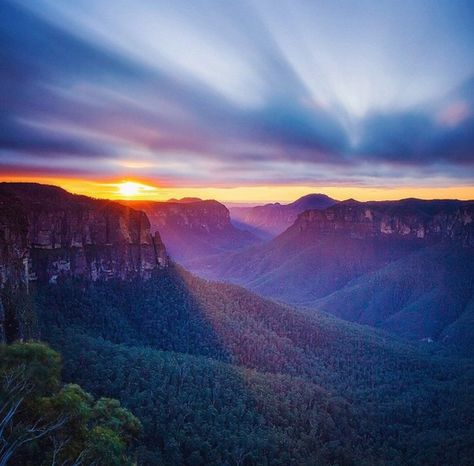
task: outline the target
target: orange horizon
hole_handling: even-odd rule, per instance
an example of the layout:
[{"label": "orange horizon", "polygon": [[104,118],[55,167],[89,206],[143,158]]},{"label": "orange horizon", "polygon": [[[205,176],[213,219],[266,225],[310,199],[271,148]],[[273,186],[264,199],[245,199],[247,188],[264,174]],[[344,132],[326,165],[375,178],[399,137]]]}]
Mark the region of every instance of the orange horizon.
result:
[{"label": "orange horizon", "polygon": [[312,193],[322,193],[339,200],[353,198],[361,201],[380,200],[395,200],[407,198],[434,199],[449,199],[470,200],[474,199],[474,186],[462,185],[437,187],[409,186],[383,187],[379,186],[339,186],[307,185],[276,185],[224,187],[201,187],[157,186],[148,180],[140,180],[129,178],[125,178],[117,180],[99,181],[70,178],[62,178],[43,176],[28,177],[22,176],[0,177],[0,182],[33,182],[58,186],[72,193],[85,195],[96,198],[116,200],[146,200],[165,201],[172,198],[197,197],[204,199],[215,199],[221,202],[236,203],[248,203],[291,202],[302,196]]}]

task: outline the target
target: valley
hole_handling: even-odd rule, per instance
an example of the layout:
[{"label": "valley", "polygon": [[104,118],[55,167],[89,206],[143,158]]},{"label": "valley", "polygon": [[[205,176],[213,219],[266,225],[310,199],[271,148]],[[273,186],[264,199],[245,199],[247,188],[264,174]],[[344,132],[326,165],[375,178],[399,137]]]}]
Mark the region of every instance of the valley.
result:
[{"label": "valley", "polygon": [[166,245],[169,255],[184,266],[188,267],[194,262],[216,255],[227,252],[235,252],[260,242],[260,239],[250,232],[236,228],[231,222],[230,213],[224,205],[214,200],[204,200],[193,198],[179,200],[172,200],[164,202],[140,201],[131,201],[125,202],[126,205],[145,212],[149,219],[152,233],[158,232]]},{"label": "valley", "polygon": [[463,323],[472,321],[472,300],[474,296],[473,242],[474,238],[474,206],[472,202],[448,201],[426,201],[408,199],[395,202],[374,202],[362,203],[351,200],[339,203],[322,211],[309,210],[300,215],[293,225],[273,240],[238,253],[211,258],[201,266],[199,273],[206,277],[242,285],[262,295],[294,305],[325,311],[348,320],[385,329],[406,337],[421,340],[437,340],[471,356],[474,336]]},{"label": "valley", "polygon": [[[114,397],[140,420],[143,430],[131,453],[141,465],[205,464],[282,465],[343,464],[469,464],[472,448],[474,413],[471,386],[474,381],[473,359],[457,357],[445,342],[411,342],[390,333],[347,321],[359,305],[368,315],[395,315],[406,327],[409,320],[394,313],[405,301],[393,299],[392,309],[378,305],[377,297],[393,281],[390,266],[409,259],[417,264],[404,265],[420,274],[440,257],[445,257],[444,245],[435,244],[429,257],[420,245],[397,240],[389,253],[383,241],[357,246],[360,237],[376,230],[362,222],[353,227],[358,234],[350,243],[344,233],[332,236],[331,254],[342,250],[360,266],[360,277],[374,273],[369,290],[347,275],[339,291],[317,298],[312,309],[301,310],[259,296],[236,285],[207,281],[192,274],[170,259],[158,233],[152,234],[147,217],[127,206],[75,196],[53,187],[34,185],[2,185],[0,216],[2,232],[2,334],[6,340],[41,338],[62,354],[64,382],[77,383],[97,397]],[[333,224],[313,224],[312,216],[328,218],[330,213],[308,211],[283,235],[262,247],[287,244],[294,235],[303,235],[309,241]],[[463,355],[469,355],[470,331],[459,322],[449,330],[464,335]],[[462,226],[444,231],[469,244],[470,238]],[[438,270],[440,281],[460,278],[452,267]],[[430,279],[417,276],[418,293],[429,293]],[[465,249],[452,250],[452,261],[465,271],[460,258]],[[323,290],[335,287],[327,271]],[[465,289],[473,275],[468,274],[458,287]],[[336,270],[338,275],[348,265],[341,260]],[[263,246],[253,246],[241,253],[247,255]],[[361,323],[377,326],[377,320],[364,319]],[[328,237],[318,244],[329,245]]]}]

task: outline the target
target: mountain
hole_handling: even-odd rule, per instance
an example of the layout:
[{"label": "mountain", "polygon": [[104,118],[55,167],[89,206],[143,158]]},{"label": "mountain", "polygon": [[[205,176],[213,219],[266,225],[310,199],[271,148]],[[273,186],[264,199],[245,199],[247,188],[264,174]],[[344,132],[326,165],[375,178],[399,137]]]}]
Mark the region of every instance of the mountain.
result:
[{"label": "mountain", "polygon": [[[459,344],[451,335],[459,335],[459,328],[456,322],[469,322],[474,295],[472,262],[474,242],[474,201],[426,201],[407,199],[402,201],[361,203],[351,200],[342,202],[322,211],[310,210],[300,215],[294,225],[270,242],[220,260],[206,269],[206,276],[241,284],[263,295],[298,305],[322,309],[349,320],[382,327],[412,338],[440,339],[455,346]],[[463,330],[465,343],[474,337],[468,330]],[[471,352],[473,347],[462,343],[463,350]]]},{"label": "mountain", "polygon": [[245,229],[257,235],[263,239],[268,239],[276,236],[281,233],[293,224],[299,214],[309,209],[324,209],[338,202],[323,194],[308,194],[289,204],[272,203],[261,206],[249,207],[234,207],[230,208],[232,222],[240,228]]},{"label": "mountain", "polygon": [[125,204],[136,208],[145,212],[150,220],[152,231],[159,231],[171,257],[186,266],[190,266],[193,261],[224,252],[237,251],[260,241],[249,232],[240,230],[231,224],[229,210],[222,204],[214,200],[202,200],[195,198],[185,198],[180,200],[172,200],[165,202],[141,201],[126,201]]}]

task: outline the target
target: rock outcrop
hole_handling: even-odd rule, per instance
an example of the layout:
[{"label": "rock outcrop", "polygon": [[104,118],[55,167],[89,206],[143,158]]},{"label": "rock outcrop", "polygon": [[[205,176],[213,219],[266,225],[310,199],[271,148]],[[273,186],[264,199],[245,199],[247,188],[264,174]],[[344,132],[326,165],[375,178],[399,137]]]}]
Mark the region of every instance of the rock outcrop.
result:
[{"label": "rock outcrop", "polygon": [[226,230],[231,226],[230,221],[230,215],[228,209],[222,204],[214,200],[203,200],[192,198],[185,198],[181,200],[161,202],[133,201],[126,204],[146,212],[150,220],[153,229],[159,230],[173,228],[177,230],[187,230],[211,233]]},{"label": "rock outcrop", "polygon": [[312,235],[330,234],[358,238],[388,237],[400,239],[417,240],[430,243],[444,241],[453,241],[465,246],[474,246],[474,202],[470,201],[465,202],[452,200],[440,201],[426,201],[415,199],[406,199],[401,201],[371,202],[359,202],[352,200],[345,201],[322,211],[316,210],[309,210],[301,214],[291,229],[293,233],[302,233],[306,232]]},{"label": "rock outcrop", "polygon": [[33,280],[56,282],[60,276],[84,277],[92,280],[114,278],[126,279],[134,276],[149,277],[155,268],[166,266],[168,260],[165,248],[158,233],[151,235],[149,222],[145,213],[115,202],[92,199],[84,196],[73,195],[57,187],[23,183],[1,183],[0,188],[0,283],[17,283],[22,279],[26,285]]},{"label": "rock outcrop", "polygon": [[124,204],[145,211],[150,221],[152,231],[159,231],[166,245],[170,256],[191,270],[196,271],[195,265],[199,263],[200,259],[226,252],[234,252],[257,243],[259,240],[249,232],[240,230],[231,224],[229,211],[224,205],[214,200],[202,200],[194,198],[185,198],[180,200],[173,200],[164,202],[142,201],[129,201]]}]

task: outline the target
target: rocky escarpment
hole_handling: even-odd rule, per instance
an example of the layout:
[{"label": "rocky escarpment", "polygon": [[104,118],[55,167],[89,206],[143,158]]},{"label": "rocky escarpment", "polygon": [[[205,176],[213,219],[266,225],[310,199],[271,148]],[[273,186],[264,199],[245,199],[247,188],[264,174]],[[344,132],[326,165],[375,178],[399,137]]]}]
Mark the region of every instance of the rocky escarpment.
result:
[{"label": "rocky escarpment", "polygon": [[83,196],[76,196],[56,187],[31,184],[1,183],[0,188],[0,279],[2,284],[17,283],[21,278],[26,284],[33,280],[44,280],[55,282],[61,276],[81,276],[92,280],[112,278],[126,278],[134,276],[148,277],[155,268],[167,265],[166,251],[158,233],[152,236],[146,214],[115,202],[96,200]]},{"label": "rocky escarpment", "polygon": [[240,230],[231,224],[229,211],[224,205],[214,200],[203,200],[192,198],[162,202],[144,201],[130,201],[125,204],[144,211],[150,220],[152,231],[159,231],[167,247],[168,251],[173,258],[192,270],[196,270],[193,266],[202,258],[218,254],[223,252],[236,251],[258,242],[257,238],[249,232]]},{"label": "rocky escarpment", "polygon": [[336,235],[342,235],[353,238],[389,238],[420,240],[427,242],[453,241],[465,246],[474,246],[474,201],[426,201],[414,199],[407,199],[402,201],[386,202],[360,202],[349,200],[340,203],[323,211],[313,210],[306,211],[300,215],[289,233],[307,233],[311,235],[325,234]]},{"label": "rocky escarpment", "polygon": [[130,201],[125,204],[146,212],[151,223],[153,229],[158,230],[173,228],[181,231],[186,230],[198,232],[205,232],[209,233],[223,231],[231,227],[229,211],[224,205],[214,200],[202,200],[195,198],[185,198],[181,200],[174,200],[163,202],[141,201]]},{"label": "rocky escarpment", "polygon": [[28,221],[26,213],[23,209],[19,200],[5,192],[0,187],[0,284],[4,284],[8,282],[14,283],[18,283],[23,280],[25,268],[28,264],[29,257],[28,238]]}]

